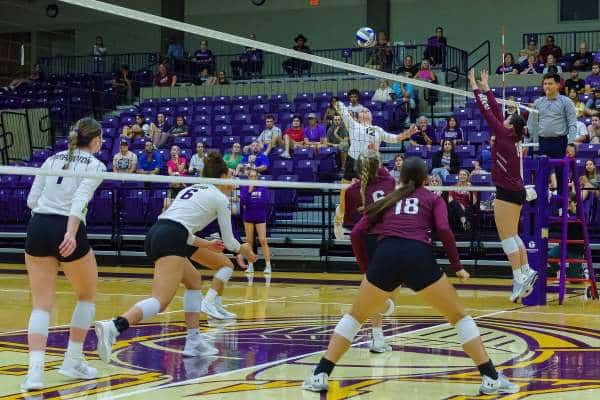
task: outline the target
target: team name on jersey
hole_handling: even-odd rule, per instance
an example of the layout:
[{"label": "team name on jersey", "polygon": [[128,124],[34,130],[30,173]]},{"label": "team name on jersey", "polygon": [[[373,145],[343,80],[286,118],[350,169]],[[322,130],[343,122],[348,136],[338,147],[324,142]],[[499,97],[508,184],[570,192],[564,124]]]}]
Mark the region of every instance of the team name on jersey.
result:
[{"label": "team name on jersey", "polygon": [[490,107],[488,103],[487,97],[485,94],[481,93],[479,95],[479,99],[482,104],[484,109],[486,110],[490,110]]},{"label": "team name on jersey", "polygon": [[79,163],[90,164],[92,160],[90,159],[92,158],[84,156],[78,155],[73,155],[69,156],[66,152],[62,154],[57,154],[53,156],[54,159],[66,161]]}]

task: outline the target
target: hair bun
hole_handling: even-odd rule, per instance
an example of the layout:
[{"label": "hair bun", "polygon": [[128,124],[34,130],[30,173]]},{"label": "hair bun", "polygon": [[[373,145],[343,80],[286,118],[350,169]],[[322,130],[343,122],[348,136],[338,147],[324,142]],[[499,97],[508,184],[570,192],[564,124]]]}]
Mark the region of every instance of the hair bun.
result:
[{"label": "hair bun", "polygon": [[223,158],[218,150],[211,150],[205,156],[207,160],[217,160]]}]

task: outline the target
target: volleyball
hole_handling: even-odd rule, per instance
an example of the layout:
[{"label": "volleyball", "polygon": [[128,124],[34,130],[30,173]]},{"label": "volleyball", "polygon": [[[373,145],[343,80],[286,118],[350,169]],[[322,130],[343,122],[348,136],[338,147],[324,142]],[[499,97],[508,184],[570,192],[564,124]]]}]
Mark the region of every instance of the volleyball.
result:
[{"label": "volleyball", "polygon": [[375,32],[372,28],[368,27],[361,27],[356,33],[356,39],[358,47],[371,47],[375,42]]}]

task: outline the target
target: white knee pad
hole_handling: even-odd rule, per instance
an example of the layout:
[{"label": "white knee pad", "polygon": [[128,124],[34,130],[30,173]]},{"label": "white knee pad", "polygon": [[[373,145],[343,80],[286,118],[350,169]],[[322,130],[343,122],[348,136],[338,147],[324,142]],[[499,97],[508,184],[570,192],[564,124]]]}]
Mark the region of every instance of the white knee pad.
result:
[{"label": "white knee pad", "polygon": [[201,305],[203,298],[201,290],[185,290],[183,304],[184,312],[195,313],[200,313]]},{"label": "white knee pad", "polygon": [[142,319],[145,320],[153,317],[160,312],[160,303],[158,299],[154,298],[148,298],[137,303],[136,306],[142,311],[143,317]]},{"label": "white knee pad", "polygon": [[226,266],[225,267],[221,267],[214,275],[214,277],[220,280],[225,283],[227,283],[231,277],[233,273],[233,268]]},{"label": "white knee pad", "polygon": [[349,314],[345,314],[335,327],[334,332],[352,342],[354,338],[359,331],[361,327],[361,325],[354,317]]},{"label": "white knee pad", "polygon": [[71,327],[80,329],[84,330],[88,330],[94,318],[95,312],[95,304],[93,303],[83,301],[79,301],[76,306],[72,314]]},{"label": "white knee pad", "polygon": [[519,248],[518,243],[515,239],[515,237],[510,237],[505,239],[501,241],[502,248],[505,254],[508,255],[519,252]]},{"label": "white knee pad", "polygon": [[30,316],[28,328],[28,333],[39,334],[43,336],[48,336],[48,330],[50,318],[50,314],[46,311],[41,309],[33,309]]},{"label": "white knee pad", "polygon": [[514,236],[513,237],[513,238],[516,242],[518,246],[518,247],[526,249],[524,248],[526,248],[524,243],[518,234]]},{"label": "white knee pad", "polygon": [[465,344],[480,336],[480,332],[475,322],[471,316],[466,316],[456,323],[455,328],[456,328],[460,343],[464,345]]},{"label": "white knee pad", "polygon": [[393,314],[395,307],[395,303],[390,299],[389,298],[386,302],[387,308],[382,314],[384,316],[390,316]]}]

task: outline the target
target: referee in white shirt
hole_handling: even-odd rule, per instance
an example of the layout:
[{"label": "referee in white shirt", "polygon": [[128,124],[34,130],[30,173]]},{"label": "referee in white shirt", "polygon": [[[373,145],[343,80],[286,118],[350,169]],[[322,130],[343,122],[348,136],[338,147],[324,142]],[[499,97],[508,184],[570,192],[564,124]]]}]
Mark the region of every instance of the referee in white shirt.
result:
[{"label": "referee in white shirt", "polygon": [[[72,379],[95,379],[98,371],[86,363],[82,351],[87,332],[95,314],[95,302],[97,279],[97,264],[87,238],[85,220],[88,204],[102,179],[47,176],[36,176],[27,200],[28,207],[32,209],[32,217],[28,225],[25,247],[25,257],[32,294],[32,310],[28,327],[29,365],[27,377],[20,387],[26,391],[43,389],[44,360],[49,324],[55,293],[55,281],[60,266],[75,290],[78,300],[72,316],[68,345],[64,360],[58,372]],[[65,170],[88,172],[106,172],[106,167],[92,155],[99,151],[102,144],[101,125],[92,118],[84,118],[77,122],[70,138],[68,150],[57,153],[44,162],[41,169],[58,171]]]}]

